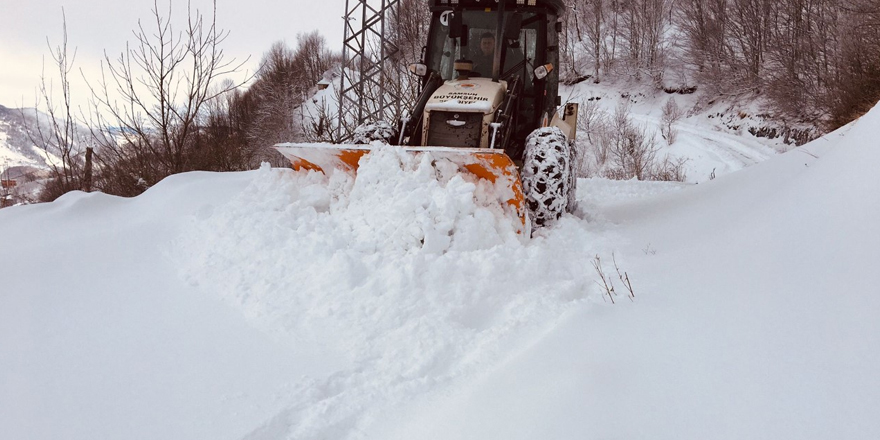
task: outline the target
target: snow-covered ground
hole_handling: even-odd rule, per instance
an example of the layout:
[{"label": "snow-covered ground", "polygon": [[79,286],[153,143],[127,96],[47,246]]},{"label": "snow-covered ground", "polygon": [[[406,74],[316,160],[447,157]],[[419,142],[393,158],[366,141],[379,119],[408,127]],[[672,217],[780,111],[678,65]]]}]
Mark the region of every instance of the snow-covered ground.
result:
[{"label": "snow-covered ground", "polygon": [[[583,179],[579,187],[580,212],[524,241],[480,185],[384,147],[362,162],[357,179],[266,168],[244,173],[191,173],[170,177],[135,199],[70,192],[54,203],[3,209],[0,219],[0,438],[354,439],[361,438],[779,439],[880,438],[880,377],[874,372],[880,360],[880,279],[878,178],[880,107],[842,130],[751,167],[696,184]],[[615,286],[614,304],[599,283],[601,270]],[[634,299],[619,279],[613,262],[631,279]]]}]

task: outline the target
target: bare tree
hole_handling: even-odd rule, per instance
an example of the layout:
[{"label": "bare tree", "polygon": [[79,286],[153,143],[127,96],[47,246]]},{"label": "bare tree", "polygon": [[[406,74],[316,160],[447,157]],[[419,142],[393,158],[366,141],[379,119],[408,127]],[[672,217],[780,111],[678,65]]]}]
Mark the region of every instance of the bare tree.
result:
[{"label": "bare tree", "polygon": [[399,52],[390,59],[386,69],[389,75],[387,85],[398,88],[391,92],[401,97],[403,108],[410,112],[418,98],[420,81],[408,71],[408,64],[420,61],[421,57],[423,44],[427,41],[431,14],[427,2],[420,0],[400,0],[391,12],[390,29],[392,37],[391,41]]},{"label": "bare tree", "polygon": [[607,20],[608,26],[607,34],[610,35],[610,43],[607,38],[605,44],[603,51],[603,64],[606,70],[613,69],[616,62],[616,58],[618,53],[618,44],[622,31],[621,20],[621,16],[624,10],[623,0],[608,0],[608,11],[605,16],[611,15]]},{"label": "bare tree", "polygon": [[837,128],[859,117],[875,105],[880,97],[880,0],[843,0],[839,22],[839,41],[844,42],[836,53],[835,62],[836,71],[831,80],[830,86],[835,93],[829,94],[826,102],[830,116],[829,129]]},{"label": "bare tree", "polygon": [[226,79],[215,87],[226,91],[207,102],[199,122],[199,130],[189,151],[190,165],[196,169],[218,171],[231,171],[252,169],[261,163],[261,152],[255,143],[250,142],[247,135],[254,117],[254,102],[250,96],[238,89],[229,89],[231,79]]},{"label": "bare tree", "polygon": [[588,6],[582,9],[582,15],[591,52],[594,64],[594,82],[598,83],[600,80],[600,73],[602,48],[606,38],[605,13],[605,5],[604,0],[592,0]]},{"label": "bare tree", "polygon": [[188,152],[199,134],[199,119],[208,102],[244,83],[245,79],[216,87],[222,76],[238,73],[244,63],[227,59],[221,46],[229,34],[216,26],[216,1],[209,17],[190,9],[182,31],[175,30],[170,11],[164,17],[154,0],[151,22],[139,22],[133,33],[135,42],[126,45],[126,50],[113,60],[106,53],[102,68],[102,79],[96,84],[89,84],[92,91],[92,118],[93,134],[100,146],[99,155],[104,173],[119,173],[105,184],[117,183],[123,193],[138,193],[168,175],[193,169]]},{"label": "bare tree", "polygon": [[[578,72],[586,70],[604,76],[625,74],[638,78],[646,73],[660,86],[664,75],[671,73],[689,82],[692,76],[709,95],[764,97],[771,106],[768,110],[778,118],[816,124],[828,121],[833,129],[862,114],[880,97],[880,0],[567,0],[569,12],[563,19],[565,30],[561,40],[562,72],[573,72],[577,78],[583,78]],[[678,51],[684,66],[667,66],[667,56],[678,56]]]},{"label": "bare tree", "polygon": [[685,35],[687,51],[690,59],[697,71],[701,82],[709,84],[712,89],[724,89],[723,84],[728,74],[727,65],[729,50],[727,44],[728,25],[727,10],[727,0],[679,0],[678,4],[679,8],[676,15],[678,25]]},{"label": "bare tree", "polygon": [[640,180],[650,180],[652,168],[655,164],[657,150],[653,135],[648,133],[645,127],[639,128],[634,125],[630,116],[630,108],[628,102],[622,101],[615,110],[608,123],[603,141],[606,143],[611,166],[606,168],[605,173],[606,177],[618,180],[623,180],[633,178]]},{"label": "bare tree", "polygon": [[332,141],[335,121],[329,114],[328,103],[307,103],[318,82],[323,79],[332,79],[331,69],[340,63],[340,56],[328,49],[325,40],[318,31],[298,35],[297,49],[292,49],[282,42],[276,42],[264,56],[255,83],[248,92],[256,102],[254,122],[248,135],[260,154],[261,160],[277,161],[281,157],[270,148],[277,143],[303,140],[314,141]]},{"label": "bare tree", "polygon": [[768,40],[770,36],[770,28],[769,24],[773,2],[769,0],[733,0],[731,5],[732,11],[730,23],[730,35],[736,47],[743,69],[746,86],[758,87],[763,67]]},{"label": "bare tree", "polygon": [[674,97],[670,97],[662,109],[661,122],[661,135],[666,141],[668,145],[672,145],[676,141],[677,135],[677,130],[673,126],[683,115],[682,111],[675,101]]},{"label": "bare tree", "polygon": [[[72,70],[76,55],[76,49],[72,54],[68,51],[66,16],[62,8],[62,44],[54,47],[46,38],[52,60],[52,67],[56,70],[57,78],[51,78],[47,76],[44,69],[38,89],[38,97],[34,109],[34,123],[32,127],[25,124],[26,134],[31,142],[43,150],[51,170],[51,178],[40,195],[40,201],[50,201],[71,190],[91,190],[90,175],[91,171],[90,150],[87,162],[83,156],[86,142],[73,113],[69,75]],[[59,80],[60,98],[54,94],[55,79]],[[40,113],[40,108],[45,109],[44,113]]]},{"label": "bare tree", "polygon": [[324,75],[330,69],[341,61],[341,56],[335,53],[328,48],[324,37],[317,30],[309,33],[301,34],[297,35],[297,46],[294,56],[294,62],[303,69],[303,76],[299,78],[304,82],[298,86],[303,89],[307,90],[313,87]]},{"label": "bare tree", "polygon": [[559,17],[562,23],[562,32],[559,37],[560,59],[560,81],[571,81],[575,80],[581,76],[578,64],[579,55],[577,54],[579,44],[582,39],[581,32],[578,22],[577,13],[580,3],[578,0],[566,0],[566,13]]},{"label": "bare tree", "polygon": [[284,43],[279,41],[273,44],[269,51],[263,56],[260,69],[257,74],[257,81],[249,91],[255,98],[256,102],[254,123],[249,134],[251,141],[266,151],[273,145],[280,142],[294,141],[302,137],[300,122],[296,117],[296,110],[305,98],[306,91],[302,79],[304,75],[304,66],[297,63],[295,52]]},{"label": "bare tree", "polygon": [[[571,69],[578,78],[581,69],[593,71],[594,82],[599,82],[602,73],[608,73],[613,66],[617,55],[617,44],[623,27],[619,26],[621,14],[625,9],[626,3],[619,0],[568,0],[568,11],[563,18],[565,29],[562,40],[564,47],[562,60],[572,63]],[[585,61],[581,61],[581,54],[585,55]]]},{"label": "bare tree", "polygon": [[632,0],[626,4],[625,13],[623,17],[624,31],[624,39],[627,44],[628,59],[631,73],[638,79],[642,70],[646,70],[655,79],[662,71],[662,39],[664,30],[668,24],[668,10],[670,6],[669,0]]}]

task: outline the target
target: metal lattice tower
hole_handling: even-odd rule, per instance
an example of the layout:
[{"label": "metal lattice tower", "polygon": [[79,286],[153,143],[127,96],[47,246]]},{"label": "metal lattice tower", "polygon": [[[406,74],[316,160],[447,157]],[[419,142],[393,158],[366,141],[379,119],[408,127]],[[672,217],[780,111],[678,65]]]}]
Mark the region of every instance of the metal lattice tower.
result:
[{"label": "metal lattice tower", "polygon": [[398,53],[398,49],[387,36],[389,15],[399,0],[346,0],[344,24],[343,60],[339,101],[339,137],[344,140],[350,138],[354,131],[361,123],[382,120],[390,122],[400,113],[400,98],[397,87],[389,87],[386,64]]}]

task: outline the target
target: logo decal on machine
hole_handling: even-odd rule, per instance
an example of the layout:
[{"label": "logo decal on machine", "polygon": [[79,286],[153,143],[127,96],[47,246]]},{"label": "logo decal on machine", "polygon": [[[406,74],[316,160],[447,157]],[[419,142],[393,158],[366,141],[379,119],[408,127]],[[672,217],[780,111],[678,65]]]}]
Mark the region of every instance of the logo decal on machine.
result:
[{"label": "logo decal on machine", "polygon": [[474,90],[479,88],[480,86],[479,84],[471,83],[461,83],[454,86],[457,88],[467,90]]},{"label": "logo decal on machine", "polygon": [[434,102],[441,103],[447,102],[455,100],[462,104],[472,104],[478,102],[488,102],[488,98],[481,96],[473,92],[454,92],[435,96],[430,99]]}]

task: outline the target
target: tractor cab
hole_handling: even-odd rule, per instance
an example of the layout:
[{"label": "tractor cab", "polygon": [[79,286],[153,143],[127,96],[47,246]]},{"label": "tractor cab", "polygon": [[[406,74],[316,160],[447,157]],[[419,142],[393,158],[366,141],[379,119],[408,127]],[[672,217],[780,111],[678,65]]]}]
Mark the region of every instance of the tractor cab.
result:
[{"label": "tractor cab", "polygon": [[439,78],[432,83],[426,79],[423,85],[431,94],[441,82],[469,79],[476,85],[490,81],[500,85],[510,100],[507,117],[513,118],[508,139],[504,139],[504,147],[515,160],[521,158],[523,141],[530,132],[552,117],[558,105],[558,52],[557,33],[559,28],[557,18],[563,9],[562,0],[510,0],[497,2],[490,0],[431,0],[432,17],[423,63],[427,70]]},{"label": "tractor cab", "polygon": [[[481,10],[465,10],[457,12],[450,10],[446,10],[436,15],[436,25],[431,28],[429,66],[439,72],[443,79],[450,80],[455,78],[454,62],[458,60],[467,60],[473,63],[472,76],[493,78],[496,74],[495,55],[496,48],[500,46],[503,60],[504,68],[497,71],[498,76],[502,78],[515,74],[520,75],[523,79],[532,77],[527,71],[528,65],[536,61],[537,31],[537,20],[533,21],[534,28],[508,31],[515,34],[515,40],[505,41],[504,33],[497,30],[497,12]],[[519,13],[520,20],[524,15]],[[515,13],[508,13],[511,17]]]}]

